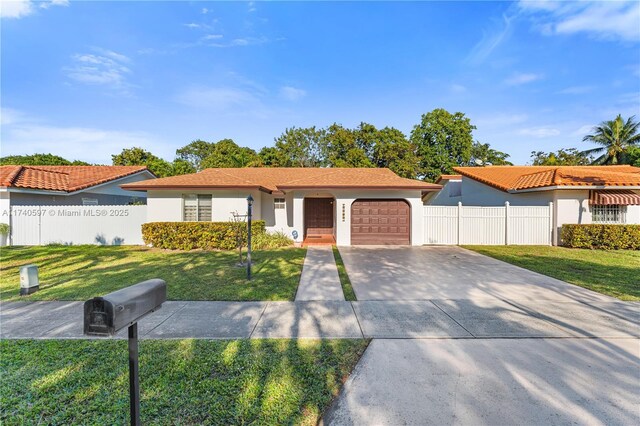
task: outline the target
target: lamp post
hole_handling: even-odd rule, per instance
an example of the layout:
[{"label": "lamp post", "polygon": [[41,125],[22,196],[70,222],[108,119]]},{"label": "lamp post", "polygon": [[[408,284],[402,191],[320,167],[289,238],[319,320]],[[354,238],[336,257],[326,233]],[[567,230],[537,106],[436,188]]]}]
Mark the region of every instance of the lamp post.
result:
[{"label": "lamp post", "polygon": [[248,235],[247,242],[248,246],[247,257],[247,279],[250,280],[251,278],[251,239],[252,235],[251,232],[252,210],[253,201],[254,201],[253,197],[250,194],[247,198],[247,220],[248,232],[247,237]]}]

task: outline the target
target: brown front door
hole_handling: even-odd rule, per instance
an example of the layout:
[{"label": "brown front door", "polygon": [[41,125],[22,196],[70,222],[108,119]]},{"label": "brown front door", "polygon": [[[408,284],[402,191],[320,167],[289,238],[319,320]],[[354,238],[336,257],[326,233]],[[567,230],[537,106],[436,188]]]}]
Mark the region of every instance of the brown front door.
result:
[{"label": "brown front door", "polygon": [[305,198],[304,203],[305,237],[308,235],[333,235],[334,229],[333,230],[334,222],[333,218],[334,208],[334,200],[331,198]]},{"label": "brown front door", "polygon": [[409,204],[403,200],[363,199],[358,199],[352,204],[351,213],[351,245],[410,245],[410,224],[411,212]]}]

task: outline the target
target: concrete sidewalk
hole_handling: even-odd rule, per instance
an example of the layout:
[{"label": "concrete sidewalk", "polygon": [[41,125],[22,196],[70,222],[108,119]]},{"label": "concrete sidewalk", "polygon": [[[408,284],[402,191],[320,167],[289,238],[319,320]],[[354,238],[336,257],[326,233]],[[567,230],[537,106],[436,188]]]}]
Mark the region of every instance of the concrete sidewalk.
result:
[{"label": "concrete sidewalk", "polygon": [[[627,338],[640,336],[640,304],[632,302],[553,303],[548,300],[518,304],[494,299],[477,301],[463,300],[373,301],[231,302],[170,301],[140,321],[139,335],[143,338],[197,338],[220,339],[253,338],[381,338],[406,339],[445,338],[554,338],[587,337]],[[83,334],[83,302],[19,302],[0,303],[0,338],[72,339],[87,338]],[[126,338],[126,329],[118,337]]]},{"label": "concrete sidewalk", "polygon": [[316,247],[308,247],[298,288],[295,299],[297,301],[311,301],[326,300],[343,301],[345,300],[340,281],[331,246],[318,246]]}]

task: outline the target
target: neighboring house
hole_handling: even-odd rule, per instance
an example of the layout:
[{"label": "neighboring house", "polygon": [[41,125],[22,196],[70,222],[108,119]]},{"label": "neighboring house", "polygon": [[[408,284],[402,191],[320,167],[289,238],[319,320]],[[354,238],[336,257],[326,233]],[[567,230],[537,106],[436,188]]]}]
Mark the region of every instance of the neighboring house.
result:
[{"label": "neighboring house", "polygon": [[388,169],[366,168],[226,168],[222,169],[207,169],[198,173],[151,180],[121,185],[125,190],[147,191],[147,222],[172,221],[230,221],[236,214],[245,215],[247,211],[247,198],[250,194],[254,198],[253,219],[266,221],[267,230],[284,232],[299,242],[320,239],[334,241],[339,245],[374,244],[400,244],[423,245],[423,196],[426,192],[440,190],[439,185],[399,177]]},{"label": "neighboring house", "polygon": [[0,167],[0,208],[3,212],[8,211],[10,206],[39,205],[123,205],[145,202],[145,194],[121,189],[121,184],[156,178],[145,166],[32,166],[6,165]]},{"label": "neighboring house", "polygon": [[621,166],[507,166],[461,167],[453,169],[460,175],[443,175],[438,182],[443,185],[443,189],[436,193],[430,193],[425,196],[425,205],[455,205],[459,203],[469,206],[500,206],[508,202],[513,206],[537,206],[553,204],[553,225],[555,232],[554,241],[558,242],[558,234],[562,224],[619,223],[640,224],[640,168],[625,165]]}]

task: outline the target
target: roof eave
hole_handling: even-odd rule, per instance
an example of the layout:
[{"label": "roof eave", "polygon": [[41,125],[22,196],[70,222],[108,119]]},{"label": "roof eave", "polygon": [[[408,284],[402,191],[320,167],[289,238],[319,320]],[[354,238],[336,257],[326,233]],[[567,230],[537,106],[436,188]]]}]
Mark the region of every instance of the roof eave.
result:
[{"label": "roof eave", "polygon": [[556,185],[554,186],[547,186],[534,188],[516,189],[510,189],[506,191],[509,193],[517,193],[538,192],[556,190],[586,190],[617,189],[621,189],[640,190],[640,185]]},{"label": "roof eave", "polygon": [[161,185],[138,185],[135,183],[125,184],[119,186],[125,190],[139,191],[160,190],[209,190],[232,189],[256,189],[263,192],[271,194],[273,190],[262,186],[252,185],[180,185],[173,184]]},{"label": "roof eave", "polygon": [[288,185],[279,185],[277,189],[284,190],[307,189],[361,189],[365,190],[369,189],[378,190],[396,190],[400,189],[407,190],[419,190],[423,191],[428,190],[436,191],[442,189],[441,185],[433,184],[429,185],[412,186],[408,185],[369,185],[365,186],[359,185],[302,185],[298,186]]}]

